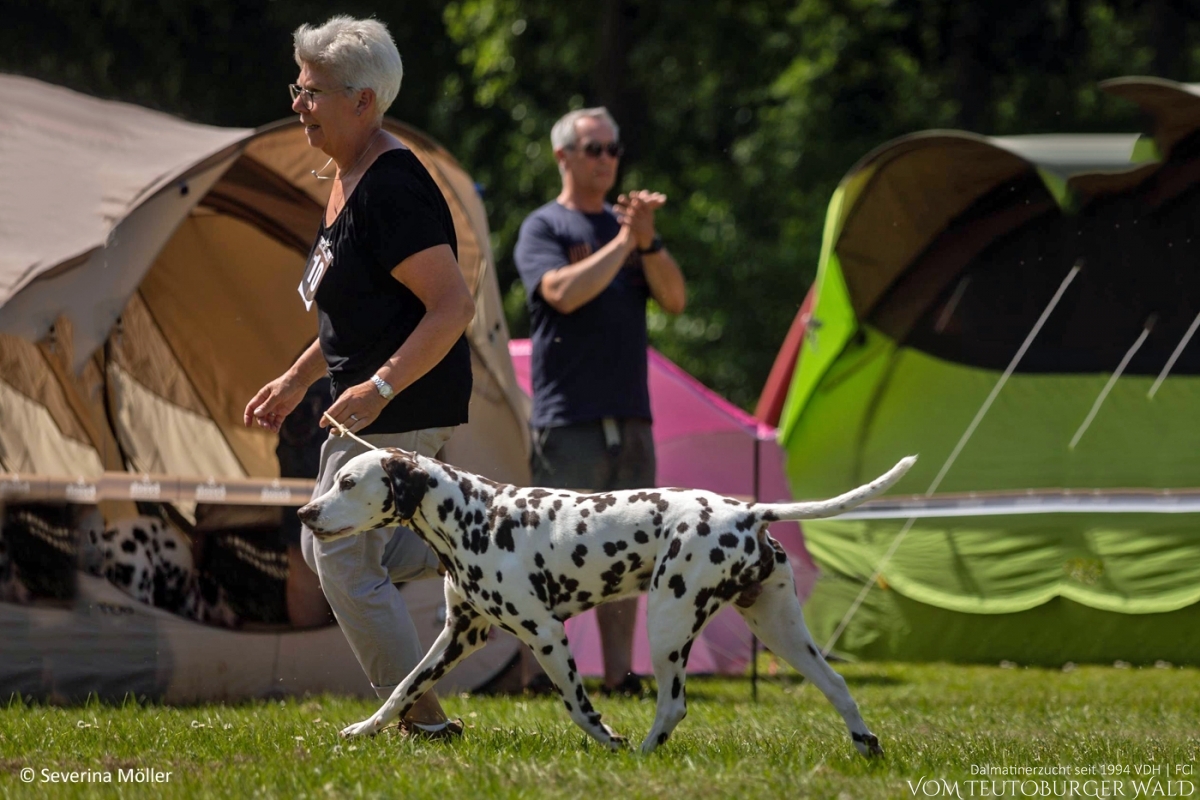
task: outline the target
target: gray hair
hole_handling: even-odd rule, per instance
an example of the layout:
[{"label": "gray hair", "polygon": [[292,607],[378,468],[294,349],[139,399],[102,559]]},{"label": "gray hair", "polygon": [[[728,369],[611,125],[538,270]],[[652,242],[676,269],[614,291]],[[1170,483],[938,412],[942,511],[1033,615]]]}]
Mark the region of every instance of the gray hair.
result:
[{"label": "gray hair", "polygon": [[613,128],[615,137],[619,140],[619,126],[605,107],[596,107],[575,110],[567,113],[554,124],[551,131],[552,150],[566,149],[575,145],[579,139],[575,124],[581,119],[588,118],[595,118],[607,123]]},{"label": "gray hair", "polygon": [[402,60],[395,44],[385,24],[375,19],[357,19],[344,15],[336,15],[319,27],[301,25],[294,33],[294,58],[299,66],[311,64],[329,73],[332,78],[342,85],[353,90],[371,89],[375,92],[378,117],[382,117],[398,94],[403,76]]}]

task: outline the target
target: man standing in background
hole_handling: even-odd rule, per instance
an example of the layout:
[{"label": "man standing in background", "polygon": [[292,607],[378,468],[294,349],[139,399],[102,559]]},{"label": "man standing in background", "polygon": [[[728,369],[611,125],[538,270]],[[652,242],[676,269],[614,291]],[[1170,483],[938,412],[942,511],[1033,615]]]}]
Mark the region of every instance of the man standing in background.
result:
[{"label": "man standing in background", "polygon": [[[655,230],[654,212],[667,200],[662,194],[639,190],[620,196],[615,207],[604,200],[615,184],[622,148],[617,124],[604,107],[570,111],[555,124],[550,134],[563,188],[556,199],[533,212],[522,224],[513,257],[527,293],[532,329],[532,479],[535,486],[591,491],[650,488],[655,485],[655,458],[648,387],[646,303],[651,296],[666,313],[679,314],[687,304],[683,275]],[[630,672],[636,598],[597,607],[605,667],[604,689],[608,692],[638,693],[641,681]]]}]

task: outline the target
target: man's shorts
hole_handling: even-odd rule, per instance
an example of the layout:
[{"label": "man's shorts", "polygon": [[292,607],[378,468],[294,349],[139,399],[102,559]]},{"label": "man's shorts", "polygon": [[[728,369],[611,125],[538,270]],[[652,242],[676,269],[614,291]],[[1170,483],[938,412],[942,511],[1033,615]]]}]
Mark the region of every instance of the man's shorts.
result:
[{"label": "man's shorts", "polygon": [[554,488],[562,488],[586,492],[651,488],[655,487],[656,463],[651,421],[644,419],[627,418],[612,420],[607,429],[603,420],[532,430],[531,468],[533,485]]}]

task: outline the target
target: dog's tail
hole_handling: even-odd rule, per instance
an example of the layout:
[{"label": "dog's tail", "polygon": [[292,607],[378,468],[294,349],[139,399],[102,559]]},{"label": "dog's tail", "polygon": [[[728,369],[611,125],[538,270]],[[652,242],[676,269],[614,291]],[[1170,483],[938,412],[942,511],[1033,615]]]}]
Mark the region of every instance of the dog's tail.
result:
[{"label": "dog's tail", "polygon": [[849,510],[885,491],[897,482],[911,467],[917,460],[917,456],[910,456],[902,459],[889,471],[875,480],[841,495],[828,500],[785,504],[759,504],[754,507],[770,513],[780,520],[791,520],[814,519],[836,516]]}]

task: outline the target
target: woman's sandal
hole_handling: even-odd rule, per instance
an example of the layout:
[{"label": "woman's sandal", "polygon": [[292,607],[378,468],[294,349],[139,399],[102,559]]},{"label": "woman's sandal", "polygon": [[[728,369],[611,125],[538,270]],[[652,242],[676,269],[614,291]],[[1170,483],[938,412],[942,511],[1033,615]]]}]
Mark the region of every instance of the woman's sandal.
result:
[{"label": "woman's sandal", "polygon": [[464,725],[461,719],[448,719],[443,723],[431,725],[411,722],[407,720],[401,720],[397,727],[397,732],[401,737],[436,741],[458,739],[463,737]]}]

